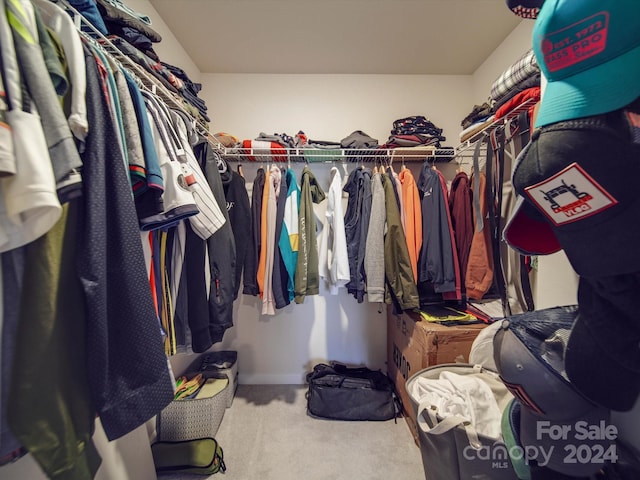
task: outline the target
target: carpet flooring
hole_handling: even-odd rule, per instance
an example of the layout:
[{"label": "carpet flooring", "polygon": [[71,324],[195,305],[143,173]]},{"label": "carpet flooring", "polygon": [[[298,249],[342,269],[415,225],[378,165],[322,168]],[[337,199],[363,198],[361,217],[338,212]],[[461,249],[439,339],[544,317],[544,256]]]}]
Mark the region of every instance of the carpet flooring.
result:
[{"label": "carpet flooring", "polygon": [[[209,479],[245,480],[423,480],[424,476],[420,452],[404,419],[381,422],[352,422],[334,421],[312,418],[306,414],[305,386],[291,385],[240,385],[232,405],[226,411],[216,437],[223,449],[227,470],[225,474],[211,475]],[[166,474],[158,476],[159,480],[187,480],[208,478],[202,476]]]}]

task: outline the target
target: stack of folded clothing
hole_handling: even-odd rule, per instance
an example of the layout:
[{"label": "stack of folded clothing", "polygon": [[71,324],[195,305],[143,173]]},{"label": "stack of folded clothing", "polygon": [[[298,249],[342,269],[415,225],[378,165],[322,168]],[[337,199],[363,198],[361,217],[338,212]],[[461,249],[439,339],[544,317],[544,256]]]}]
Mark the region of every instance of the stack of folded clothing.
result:
[{"label": "stack of folded clothing", "polygon": [[533,116],[535,105],[540,99],[541,95],[541,91],[540,87],[531,87],[518,93],[496,110],[495,117],[496,120],[504,117],[516,109],[527,103],[528,107],[528,112],[531,119]]},{"label": "stack of folded clothing", "polygon": [[526,52],[513,64],[498,77],[492,84],[490,95],[490,100],[495,111],[507,102],[517,94],[527,89],[540,86],[540,80],[541,76],[539,67],[532,49]]},{"label": "stack of folded clothing", "polygon": [[493,115],[494,110],[488,102],[486,102],[481,105],[475,105],[470,113],[462,120],[461,125],[464,130],[475,124],[479,122],[483,122]]},{"label": "stack of folded clothing", "polygon": [[157,57],[151,47],[151,43],[159,43],[162,39],[160,35],[151,27],[151,19],[147,16],[133,10],[120,0],[96,0],[98,9],[109,33],[120,36],[138,48],[146,54],[150,49],[151,55]]},{"label": "stack of folded clothing", "polygon": [[265,160],[276,162],[285,162],[289,160],[287,149],[296,147],[294,138],[284,133],[281,134],[275,133],[271,135],[262,132],[253,140],[242,140],[240,152],[248,161]]},{"label": "stack of folded clothing", "polygon": [[459,135],[461,143],[462,142],[467,140],[483,129],[495,120],[493,107],[487,102],[486,102],[481,105],[475,105],[470,113],[462,120],[461,125],[463,129]]},{"label": "stack of folded clothing", "polygon": [[429,120],[423,116],[411,116],[394,121],[390,136],[385,144],[379,148],[391,148],[406,147],[429,146],[441,147],[440,141],[446,141],[446,137],[442,136],[442,129],[437,127]]},{"label": "stack of folded clothing", "polygon": [[[361,162],[371,160],[371,156],[375,154],[378,155],[385,154],[379,150],[377,150],[379,146],[378,140],[372,137],[360,130],[356,130],[340,141],[340,147],[345,150],[343,153],[348,161],[353,162]],[[364,153],[362,150],[368,150]]]}]

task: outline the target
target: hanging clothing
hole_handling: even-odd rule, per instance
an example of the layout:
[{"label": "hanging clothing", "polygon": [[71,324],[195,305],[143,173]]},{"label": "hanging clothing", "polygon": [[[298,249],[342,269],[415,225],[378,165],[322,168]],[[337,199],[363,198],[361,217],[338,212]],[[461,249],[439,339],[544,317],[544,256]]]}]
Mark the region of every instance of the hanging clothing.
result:
[{"label": "hanging clothing", "polygon": [[387,226],[384,242],[384,250],[386,285],[385,303],[393,305],[395,314],[404,310],[417,309],[420,305],[418,291],[412,273],[411,264],[404,234],[401,223],[400,215],[392,184],[393,180],[386,175],[382,175],[382,183],[384,188]]},{"label": "hanging clothing", "polygon": [[254,254],[252,242],[251,208],[244,178],[239,174],[231,170],[226,162],[221,158],[222,163],[219,169],[224,190],[227,210],[233,233],[236,249],[236,263],[234,287],[234,300],[237,299],[242,279],[243,272],[245,272],[244,284],[249,285],[248,273],[251,265],[255,263],[255,259],[251,258]]},{"label": "hanging clothing", "polygon": [[480,300],[487,293],[493,284],[493,257],[490,229],[487,216],[488,208],[486,204],[486,178],[484,173],[475,172],[471,179],[471,183],[473,191],[473,206],[474,232],[471,243],[465,279],[466,294],[469,299]]},{"label": "hanging clothing", "polygon": [[120,116],[124,135],[123,142],[126,147],[126,158],[130,175],[132,171],[144,171],[145,167],[145,162],[140,135],[140,131],[137,124],[137,119],[130,91],[125,76],[118,64],[110,56],[108,59],[113,73],[115,84],[117,89],[120,112]]},{"label": "hanging clothing", "polygon": [[305,166],[302,173],[301,182],[301,195],[299,217],[299,251],[295,275],[295,303],[302,304],[306,295],[317,295],[319,291],[318,252],[316,234],[317,234],[316,221],[313,204],[322,202],[325,198],[324,192],[309,168]]},{"label": "hanging clothing", "polygon": [[319,271],[320,277],[324,278],[329,290],[330,294],[334,295],[338,294],[338,289],[346,284],[350,279],[344,222],[344,216],[342,204],[342,179],[338,169],[334,166],[330,171],[330,185],[327,196],[327,204],[322,232],[319,247]]},{"label": "hanging clothing", "polygon": [[210,346],[222,341],[225,331],[233,325],[233,308],[236,261],[236,253],[234,237],[227,211],[223,185],[220,177],[218,155],[204,137],[199,137],[194,146],[194,150],[198,163],[204,172],[206,179],[225,220],[221,228],[207,239],[207,251],[209,260],[210,282],[210,287],[208,291],[209,313],[209,338],[205,337]]},{"label": "hanging clothing", "polygon": [[[3,175],[0,179],[0,251],[4,252],[25,245],[43,235],[53,227],[60,217],[62,210],[56,188],[56,183],[43,128],[39,116],[30,111],[31,101],[26,87],[22,82],[11,30],[8,24],[6,15],[0,15],[0,49],[2,58],[7,107],[5,118],[9,128],[8,137],[11,141],[0,148],[6,148],[4,161],[1,166]],[[0,4],[0,11],[4,12],[4,0]],[[8,128],[1,128],[2,132],[7,132]],[[20,163],[20,170],[16,167]]]},{"label": "hanging clothing", "polygon": [[117,133],[102,90],[95,60],[90,51],[85,50],[85,60],[87,64],[87,107],[90,130],[83,155],[83,172],[85,207],[79,224],[80,238],[78,249],[78,273],[84,289],[88,322],[87,335],[87,364],[90,371],[89,380],[93,407],[99,415],[108,439],[113,440],[133,430],[155,415],[172,401],[174,387],[163,348],[160,328],[149,289],[136,215],[127,172],[118,149],[113,148]]},{"label": "hanging clothing", "polygon": [[[10,126],[7,122],[7,95],[4,82],[2,69],[0,69],[0,175],[4,176],[9,175],[13,175],[16,173],[14,141],[13,140],[12,130]],[[2,54],[0,49],[0,55]]]},{"label": "hanging clothing", "polygon": [[175,330],[176,344],[177,351],[185,352],[187,349],[180,349],[187,344],[187,337],[186,324],[177,319],[178,301],[178,297],[183,276],[183,271],[185,263],[186,245],[186,222],[181,222],[175,227],[169,229],[168,234],[167,260],[170,278],[169,285],[171,304],[173,308],[173,322]]},{"label": "hanging clothing", "polygon": [[371,210],[372,197],[371,192],[371,170],[367,168],[356,168],[351,172],[343,189],[349,195],[345,220],[345,230],[350,273],[350,280],[346,285],[349,293],[355,297],[358,303],[363,303],[366,289],[366,276],[364,268],[364,258],[369,221]]},{"label": "hanging clothing", "polygon": [[[167,130],[168,119],[164,115],[156,98],[147,92],[141,92],[144,101],[155,149],[159,161],[164,184],[161,196],[156,203],[146,204],[144,209],[140,203],[136,202],[139,219],[140,229],[144,231],[154,230],[172,226],[181,220],[187,219],[200,213],[192,192],[183,187],[181,179],[183,175],[181,165],[175,153],[175,146]],[[156,211],[155,207],[161,207],[160,211]]]},{"label": "hanging clothing", "polygon": [[[61,42],[67,62],[69,77],[71,88],[65,100],[68,123],[72,133],[80,142],[84,142],[88,131],[88,126],[85,97],[86,93],[86,70],[82,44],[72,19],[62,8],[48,0],[32,0],[47,27],[57,34]],[[82,150],[82,146],[78,149]]]},{"label": "hanging clothing", "polygon": [[14,458],[19,458],[28,452],[24,448],[9,427],[7,420],[7,405],[10,395],[9,386],[12,380],[13,366],[15,354],[16,339],[19,323],[21,294],[24,284],[25,248],[17,248],[1,254],[2,278],[2,301],[1,320],[2,324],[1,335],[0,366],[1,370],[0,399],[0,459],[4,460]]},{"label": "hanging clothing", "polygon": [[[151,206],[148,215],[162,212],[161,197],[164,187],[164,183],[157,153],[143,97],[139,88],[129,73],[125,71],[124,73],[136,116],[136,122],[139,132],[144,161],[144,169],[130,167],[130,175],[133,192],[136,198],[136,206],[140,219],[144,216],[140,210],[139,205],[150,201]],[[143,201],[142,195],[151,196],[150,200]]]},{"label": "hanging clothing", "polygon": [[417,284],[418,278],[418,273],[417,269],[419,253],[421,249],[423,240],[422,236],[423,232],[422,227],[422,215],[420,197],[416,183],[412,173],[408,168],[404,168],[398,175],[401,182],[401,194],[404,211],[404,220],[403,227],[411,264],[412,271],[414,279]]},{"label": "hanging clothing", "polygon": [[6,8],[11,14],[14,20],[8,24],[12,30],[15,52],[28,92],[38,111],[47,143],[55,177],[58,194],[61,204],[82,194],[82,179],[79,172],[82,166],[81,160],[68,124],[60,105],[58,97],[50,79],[39,44],[36,23],[39,17],[35,12],[33,5],[25,0],[6,2]]},{"label": "hanging clothing", "polygon": [[191,333],[191,348],[196,353],[205,352],[212,344],[209,332],[209,305],[205,272],[206,244],[193,230],[189,222],[181,222],[185,224],[186,234],[186,241],[183,270],[185,275],[184,280],[180,284],[179,295],[186,295],[186,302],[181,306],[176,305],[176,321],[188,325]]},{"label": "hanging clothing", "polygon": [[387,170],[381,169],[381,173],[386,173],[389,177],[389,178],[393,180],[392,184],[394,193],[402,219],[402,205],[401,186],[398,175],[390,166],[385,169]]},{"label": "hanging clothing", "polygon": [[263,186],[261,201],[260,224],[260,246],[257,271],[257,281],[259,296],[262,300],[264,294],[265,276],[265,271],[267,267],[267,239],[268,231],[267,216],[269,207],[268,203],[270,191],[270,172],[268,169],[265,173],[265,182]]},{"label": "hanging clothing", "polygon": [[422,167],[418,183],[418,187],[422,194],[422,208],[423,242],[418,265],[418,282],[431,282],[435,293],[442,293],[456,290],[456,281],[452,242],[452,238],[448,223],[448,205],[445,192],[441,188],[440,173],[425,162]]},{"label": "hanging clothing", "polygon": [[7,419],[12,431],[33,456],[48,477],[54,479],[92,479],[102,461],[92,441],[95,417],[89,394],[86,332],[88,319],[85,315],[83,292],[75,270],[78,210],[77,199],[70,205],[66,205],[63,215],[53,229],[24,248],[26,258],[23,284],[29,288],[22,290],[18,328],[15,336],[12,381],[2,386],[10,392],[7,403]]},{"label": "hanging clothing", "polygon": [[300,194],[300,190],[298,186],[294,171],[290,168],[286,171],[285,181],[287,186],[282,229],[279,241],[280,252],[286,269],[288,278],[287,285],[289,300],[293,301],[295,294],[294,280],[298,254],[299,244],[299,234],[298,226]]},{"label": "hanging clothing", "polygon": [[266,240],[264,278],[263,282],[264,288],[262,298],[262,315],[275,315],[275,303],[273,289],[274,258],[276,245],[276,238],[275,234],[276,230],[277,200],[280,191],[281,173],[279,167],[272,165],[268,175],[267,186],[268,192],[266,202],[266,220],[266,228],[262,226],[266,233],[262,240]]},{"label": "hanging clothing", "polygon": [[448,198],[447,182],[441,172],[436,169],[439,178],[441,190],[444,196],[446,225],[448,230],[448,235],[451,246],[453,260],[454,274],[454,289],[450,291],[442,292],[443,298],[445,300],[449,300],[462,301],[462,283],[463,281],[460,275],[459,261],[451,216],[448,206],[449,201]]},{"label": "hanging clothing", "polygon": [[454,178],[451,185],[451,193],[449,197],[449,208],[451,215],[457,253],[459,261],[460,277],[465,280],[473,234],[472,209],[471,193],[468,175],[464,172],[458,172]]},{"label": "hanging clothing", "polygon": [[261,225],[262,199],[266,176],[264,168],[260,167],[257,171],[252,186],[251,208],[252,228],[252,236],[253,256],[254,262],[249,264],[245,270],[243,293],[255,296],[259,295],[259,289],[257,279],[258,262],[260,257],[261,245]]},{"label": "hanging clothing", "polygon": [[382,174],[375,172],[372,177],[372,201],[369,225],[366,242],[364,263],[366,278],[366,291],[369,302],[384,302],[385,284],[385,255],[384,248],[386,219],[385,193],[382,181]]},{"label": "hanging clothing", "polygon": [[284,225],[284,220],[288,188],[287,181],[287,177],[282,170],[280,174],[281,180],[280,188],[277,194],[277,204],[275,234],[274,260],[272,280],[273,295],[276,309],[283,308],[291,303],[288,288],[289,278],[280,247],[280,242]]},{"label": "hanging clothing", "polygon": [[[168,132],[175,145],[176,158],[180,164],[187,187],[192,194],[198,207],[199,213],[189,218],[192,228],[205,241],[218,231],[228,220],[226,202],[222,201],[219,196],[215,196],[206,176],[198,162],[195,156],[189,139],[192,135],[193,125],[188,127],[183,118],[174,111],[170,112],[168,108],[164,103],[160,103],[160,107],[164,109],[167,120]],[[224,201],[224,195],[221,187],[222,199]],[[219,172],[216,177],[219,178]]]}]

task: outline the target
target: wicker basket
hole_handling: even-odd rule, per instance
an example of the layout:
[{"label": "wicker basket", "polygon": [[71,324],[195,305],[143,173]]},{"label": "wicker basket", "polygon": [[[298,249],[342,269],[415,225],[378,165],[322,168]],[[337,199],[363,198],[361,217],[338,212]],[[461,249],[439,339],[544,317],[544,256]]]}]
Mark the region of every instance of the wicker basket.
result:
[{"label": "wicker basket", "polygon": [[[164,409],[160,413],[157,418],[157,433],[159,441],[179,441],[210,437],[215,437],[225,412],[230,382],[225,388],[212,397],[197,399],[185,399],[173,401]],[[227,376],[219,372],[202,372],[205,378],[228,378]],[[194,373],[184,375],[188,377],[196,374]]]},{"label": "wicker basket", "polygon": [[226,395],[226,406],[231,407],[238,385],[238,372],[237,351],[217,351],[207,353],[200,356],[193,362],[189,368],[190,371],[217,371],[226,375],[229,379],[229,386]]}]

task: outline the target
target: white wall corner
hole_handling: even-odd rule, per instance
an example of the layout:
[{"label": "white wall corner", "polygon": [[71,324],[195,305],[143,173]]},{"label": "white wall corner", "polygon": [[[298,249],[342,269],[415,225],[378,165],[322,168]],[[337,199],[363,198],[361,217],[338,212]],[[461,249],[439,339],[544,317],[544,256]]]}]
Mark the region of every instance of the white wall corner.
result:
[{"label": "white wall corner", "polygon": [[472,76],[473,96],[475,104],[479,105],[483,103],[488,99],[493,82],[511,65],[524,53],[531,48],[532,42],[532,33],[534,24],[534,20],[522,20],[516,27],[494,51],[476,70]]}]

